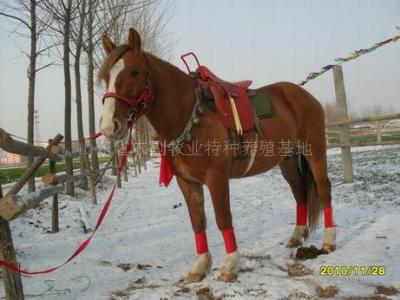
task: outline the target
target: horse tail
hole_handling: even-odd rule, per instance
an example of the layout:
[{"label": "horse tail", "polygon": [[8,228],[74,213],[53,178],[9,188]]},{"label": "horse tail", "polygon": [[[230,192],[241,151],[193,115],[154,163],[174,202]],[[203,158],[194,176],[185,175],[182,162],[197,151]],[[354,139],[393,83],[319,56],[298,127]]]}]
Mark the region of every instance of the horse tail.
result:
[{"label": "horse tail", "polygon": [[307,200],[308,222],[308,226],[310,231],[314,231],[318,224],[319,218],[322,208],[322,202],[319,196],[316,183],[310,166],[307,160],[303,154],[299,154],[299,163],[298,165],[304,182],[307,187]]}]

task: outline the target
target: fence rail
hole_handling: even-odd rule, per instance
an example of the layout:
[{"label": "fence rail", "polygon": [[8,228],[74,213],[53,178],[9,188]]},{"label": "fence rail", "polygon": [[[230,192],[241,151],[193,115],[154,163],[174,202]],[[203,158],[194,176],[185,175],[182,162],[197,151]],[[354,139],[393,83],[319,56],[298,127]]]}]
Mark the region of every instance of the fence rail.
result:
[{"label": "fence rail", "polygon": [[[387,115],[379,115],[370,117],[356,118],[328,123],[326,126],[326,137],[328,148],[341,147],[361,146],[382,145],[391,145],[400,144],[400,114],[391,114]],[[340,140],[340,132],[339,126],[348,126],[348,130],[350,142],[344,143],[331,142],[332,139]],[[392,127],[387,127],[387,122],[392,120],[399,120],[399,124]],[[360,140],[353,142],[351,142],[352,137],[354,139],[365,137],[369,139],[375,136],[375,140]],[[365,124],[363,127],[351,127],[348,125],[360,124]]]},{"label": "fence rail", "polygon": [[[56,173],[56,163],[62,159],[58,154],[60,150],[57,145],[63,140],[63,136],[59,134],[49,141],[48,147],[44,148],[31,145],[16,141],[4,130],[0,127],[0,147],[8,152],[26,156],[32,156],[36,157],[34,161],[11,187],[3,197],[0,184],[0,259],[12,262],[13,264],[18,265],[14,249],[13,244],[9,221],[14,219],[21,215],[25,212],[36,207],[43,201],[48,198],[53,197],[51,222],[52,234],[59,231],[58,221],[59,217],[58,206],[58,195],[65,190],[66,183],[71,182],[82,182],[83,178],[87,177],[93,204],[97,204],[96,186],[101,180],[107,170],[112,169],[114,175],[119,174],[116,170],[118,155],[117,151],[113,151],[110,160],[97,172],[91,171],[91,164],[88,154],[84,153],[85,157],[84,162],[84,170],[77,174],[71,175]],[[3,267],[3,271],[4,285],[6,293],[6,299],[23,299],[23,288],[20,275],[9,271]],[[46,185],[34,192],[23,194],[18,194],[28,181],[33,178],[35,173],[43,164],[49,158],[50,172],[45,174],[41,179]],[[132,156],[133,166],[136,174],[141,172],[142,167],[146,170],[146,161],[149,157],[143,152]],[[83,206],[80,211],[85,230],[89,230],[85,216]],[[123,170],[124,177],[124,181],[128,181],[126,170]],[[72,155],[77,157],[82,153],[73,153]],[[121,187],[121,181],[118,177],[118,187]]]},{"label": "fence rail", "polygon": [[350,119],[346,119],[338,121],[335,121],[327,124],[327,127],[331,127],[333,126],[359,123],[372,122],[386,120],[400,119],[400,114],[390,114],[388,115],[380,115],[369,117],[356,118]]}]

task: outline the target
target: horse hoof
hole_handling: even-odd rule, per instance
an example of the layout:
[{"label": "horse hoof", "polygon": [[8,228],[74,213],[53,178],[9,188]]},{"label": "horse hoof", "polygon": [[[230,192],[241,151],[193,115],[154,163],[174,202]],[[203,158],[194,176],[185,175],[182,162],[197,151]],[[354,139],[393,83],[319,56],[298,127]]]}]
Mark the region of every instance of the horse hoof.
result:
[{"label": "horse hoof", "polygon": [[199,282],[203,280],[205,278],[206,274],[189,273],[187,276],[186,281],[189,282]]},{"label": "horse hoof", "polygon": [[292,235],[289,239],[286,245],[286,247],[291,248],[295,248],[301,246],[302,246],[302,239],[306,240],[308,236],[308,227],[304,225],[296,225],[294,231]]},{"label": "horse hoof", "polygon": [[296,248],[300,246],[302,246],[302,241],[300,239],[294,238],[290,238],[286,245],[287,248]]},{"label": "horse hoof", "polygon": [[237,274],[233,273],[221,273],[219,277],[218,276],[218,281],[227,282],[235,282],[237,279]]},{"label": "horse hoof", "polygon": [[327,254],[332,252],[336,250],[336,245],[334,244],[323,244],[322,248],[321,250]]}]

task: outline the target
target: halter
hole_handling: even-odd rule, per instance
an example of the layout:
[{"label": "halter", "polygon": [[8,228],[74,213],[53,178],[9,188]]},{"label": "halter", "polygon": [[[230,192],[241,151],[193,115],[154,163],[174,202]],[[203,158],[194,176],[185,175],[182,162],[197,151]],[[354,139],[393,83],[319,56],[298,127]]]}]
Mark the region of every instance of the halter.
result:
[{"label": "halter", "polygon": [[103,95],[102,102],[104,105],[104,101],[108,98],[114,98],[126,104],[130,107],[130,111],[128,115],[128,120],[130,128],[144,113],[145,113],[148,107],[149,102],[153,99],[153,95],[147,85],[142,93],[138,97],[134,97],[130,98],[122,96],[116,93],[107,92]]}]

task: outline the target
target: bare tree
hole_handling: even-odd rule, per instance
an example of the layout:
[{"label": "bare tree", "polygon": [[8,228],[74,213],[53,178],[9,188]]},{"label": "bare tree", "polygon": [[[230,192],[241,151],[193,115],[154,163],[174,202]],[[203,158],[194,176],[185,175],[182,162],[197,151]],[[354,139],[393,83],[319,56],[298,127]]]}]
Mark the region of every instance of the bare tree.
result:
[{"label": "bare tree", "polygon": [[[17,26],[13,33],[18,36],[29,37],[30,41],[30,52],[20,49],[23,54],[29,59],[29,63],[27,72],[28,80],[28,99],[27,134],[28,144],[34,145],[34,122],[35,100],[35,96],[36,76],[39,71],[48,67],[52,64],[49,63],[38,66],[38,59],[40,55],[47,51],[50,47],[46,46],[40,47],[39,43],[43,33],[47,28],[51,20],[44,18],[40,21],[40,17],[38,14],[39,5],[40,1],[34,0],[18,0],[12,5],[2,1],[0,3],[0,16],[8,18],[17,23]],[[35,182],[33,176],[28,182],[28,191],[31,192],[35,190]],[[28,159],[28,167],[32,164],[34,158],[30,156]],[[22,28],[22,33],[19,29]]]},{"label": "bare tree", "polygon": [[[71,130],[72,92],[70,55],[71,51],[70,43],[71,37],[71,26],[72,20],[76,18],[80,1],[76,0],[54,0],[52,1],[42,1],[42,8],[55,20],[54,25],[50,27],[51,31],[47,34],[55,40],[55,45],[61,42],[62,46],[61,57],[62,55],[64,78],[64,94],[65,98],[64,119],[65,150],[67,154],[65,160],[65,171],[67,175],[73,175],[72,137]],[[69,181],[66,185],[66,193],[70,195],[74,195],[74,183]]]},{"label": "bare tree", "polygon": [[[84,28],[86,16],[86,0],[82,0],[79,7],[79,16],[76,36],[73,40],[75,41],[75,55],[74,68],[75,86],[76,98],[77,120],[77,127],[80,149],[80,161],[81,183],[81,187],[88,190],[88,183],[86,173],[90,171],[86,169],[85,155],[86,149],[86,145],[84,137],[83,125],[82,108],[82,102],[81,79],[81,72],[80,68],[81,62],[81,52],[82,54]],[[75,34],[72,27],[72,34]]]},{"label": "bare tree", "polygon": [[[89,131],[90,135],[95,134],[96,128],[95,124],[95,120],[94,89],[94,60],[95,44],[93,30],[94,32],[94,9],[96,4],[96,0],[89,0],[88,14],[87,27],[87,47],[85,47],[86,52],[87,56],[87,82],[88,98],[89,120]],[[92,168],[96,174],[98,174],[99,168],[97,146],[96,140],[91,139],[91,154]]]},{"label": "bare tree", "polygon": [[[100,3],[98,14],[97,12],[96,16],[98,23],[98,27],[104,29],[94,37],[96,46],[100,42],[100,38],[104,33],[111,37],[116,44],[122,44],[127,35],[129,27],[134,27],[140,32],[144,49],[149,52],[157,56],[167,58],[166,56],[170,53],[174,43],[170,36],[166,31],[166,26],[168,23],[171,10],[171,4],[167,2],[160,3],[160,1],[148,0],[135,1],[127,0],[105,0]],[[151,137],[155,131],[146,119],[141,119],[137,125],[137,136],[140,140],[140,144],[148,158],[150,154],[151,142]],[[100,51],[93,52],[95,65],[100,65],[104,58],[104,53],[100,47],[97,47]]]},{"label": "bare tree", "polygon": [[[121,36],[125,37],[129,26],[133,26],[133,20],[143,18],[155,9],[156,0],[102,0],[98,1],[88,0],[88,11],[86,25],[87,33],[87,37],[83,47],[87,55],[87,79],[88,97],[89,119],[89,132],[91,135],[95,133],[96,123],[95,108],[95,96],[94,76],[95,70],[101,63],[104,58],[103,53],[98,46],[101,40],[101,36],[106,33],[112,36],[117,43],[121,43]],[[95,173],[98,172],[99,167],[98,163],[97,148],[96,141],[91,139],[91,153],[92,167]],[[160,15],[158,24],[162,24]],[[148,24],[145,22],[141,21],[142,24]],[[149,21],[152,18],[146,17]],[[160,36],[163,34],[160,30]]]},{"label": "bare tree", "polygon": [[[63,49],[63,59],[64,77],[65,99],[64,129],[65,139],[65,150],[69,152],[71,156],[66,156],[65,169],[67,175],[73,175],[73,168],[72,147],[71,138],[72,140],[71,127],[71,85],[70,62],[70,30],[72,10],[72,0],[66,0],[66,5],[62,2],[65,13],[64,14],[64,27],[63,34],[64,32]],[[69,182],[71,183],[66,184],[66,193],[70,195],[74,195],[74,186],[73,182]]]},{"label": "bare tree", "polygon": [[335,121],[338,121],[339,117],[338,110],[337,106],[335,102],[329,102],[324,104],[324,108],[325,118],[328,124]]}]

